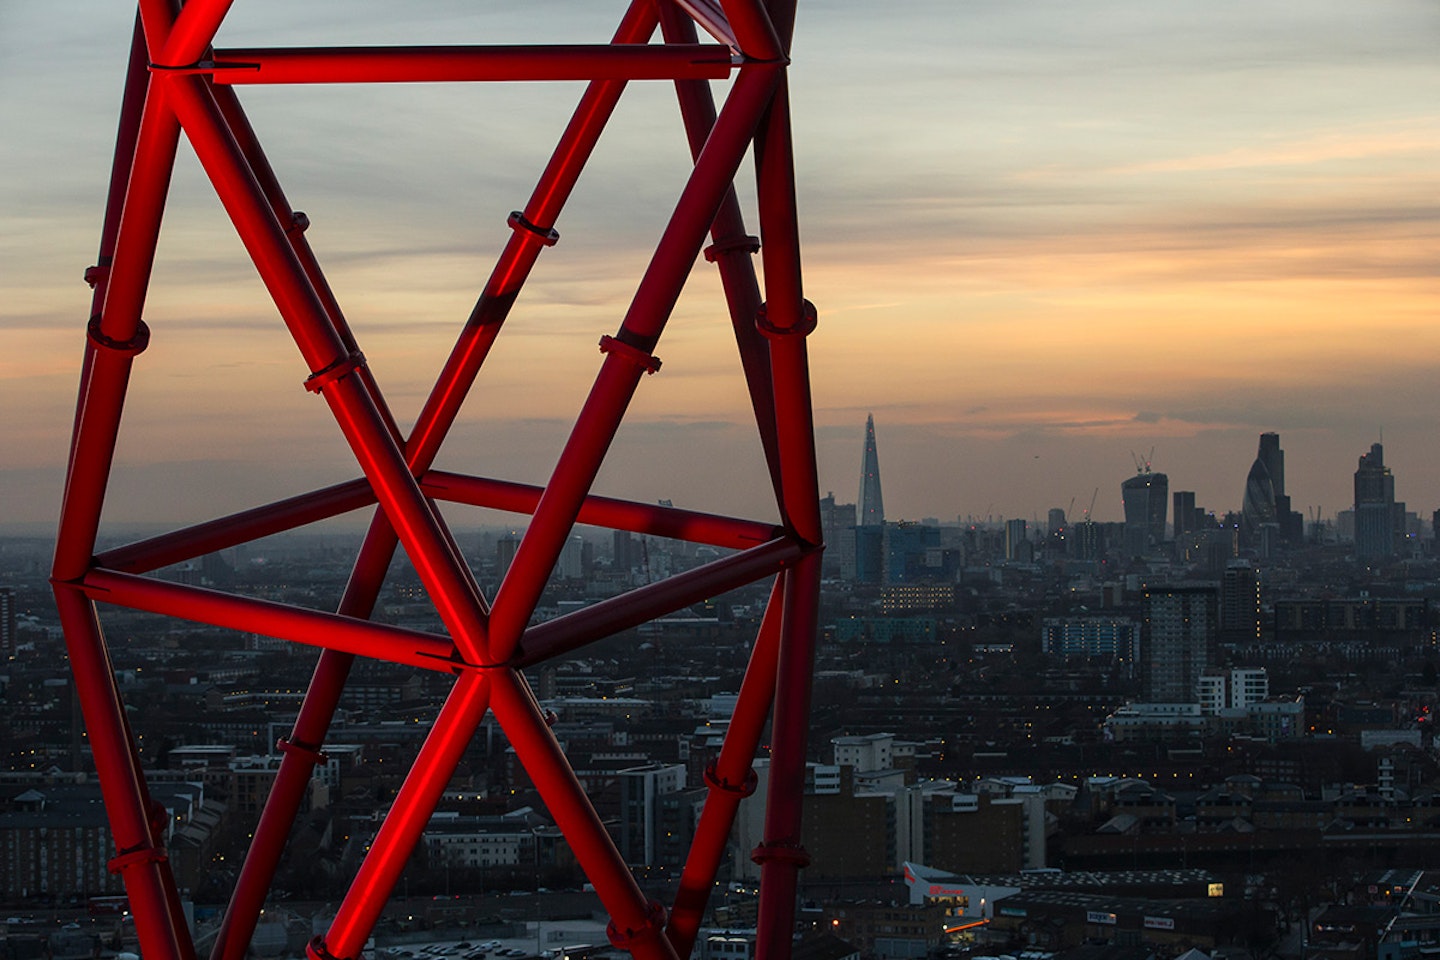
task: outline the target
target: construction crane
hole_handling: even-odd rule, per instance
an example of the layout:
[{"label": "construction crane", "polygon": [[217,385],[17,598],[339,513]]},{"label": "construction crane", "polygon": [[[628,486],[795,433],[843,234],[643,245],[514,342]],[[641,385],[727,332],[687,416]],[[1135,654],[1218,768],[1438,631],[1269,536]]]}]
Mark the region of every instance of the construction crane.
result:
[{"label": "construction crane", "polygon": [[1150,473],[1152,468],[1154,449],[1153,444],[1148,454],[1143,460],[1131,450],[1132,459],[1134,462],[1137,473]]}]

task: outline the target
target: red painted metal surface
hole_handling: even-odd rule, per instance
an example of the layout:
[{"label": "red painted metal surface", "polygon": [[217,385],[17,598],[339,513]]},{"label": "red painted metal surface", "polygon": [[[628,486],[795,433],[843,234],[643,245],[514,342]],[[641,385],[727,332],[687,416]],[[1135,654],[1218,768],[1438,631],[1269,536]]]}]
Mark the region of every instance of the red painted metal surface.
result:
[{"label": "red painted metal surface", "polygon": [[[212,960],[240,960],[246,952],[355,657],[363,656],[455,675],[455,681],[330,926],[309,948],[315,960],[359,956],[469,741],[487,714],[493,714],[611,916],[611,939],[643,960],[690,956],[738,806],[754,789],[752,764],[769,721],[771,773],[765,811],[758,949],[761,960],[789,958],[797,874],[805,861],[799,824],[822,543],[805,338],[815,326],[815,309],[803,299],[786,79],[795,0],[632,0],[610,42],[590,45],[212,49],[229,0],[140,0],[97,263],[85,273],[93,294],[52,579],[81,705],[117,849],[112,869],[123,876],[146,960],[192,960],[195,954],[163,847],[164,817],[156,814],[110,661],[97,604],[134,608],[315,646],[322,651],[291,734],[276,745],[283,757],[211,953]],[[292,208],[235,91],[250,84],[578,80],[589,84],[526,205],[510,217],[508,241],[409,435],[399,429],[303,231],[308,219]],[[187,138],[301,354],[296,376],[329,407],[362,477],[97,554],[95,548],[129,377],[150,336],[142,317],[180,134]],[[431,469],[540,253],[559,239],[554,226],[627,84],[639,80],[674,82],[694,165],[618,331],[601,338],[595,381],[547,484],[534,486]],[[521,671],[724,591],[770,578],[773,589],[724,745],[705,777],[709,792],[673,906],[648,897],[618,852],[576,777]],[[780,521],[702,514],[590,493],[632,397],[659,367],[654,351],[707,236],[704,257],[718,267]],[[377,504],[341,602],[333,614],[151,579],[148,571]],[[733,554],[542,625],[529,622],[552,570],[576,522],[731,549]],[[530,517],[513,561],[493,599],[483,595],[436,506],[437,500],[473,504]],[[403,548],[438,610],[448,637],[391,627],[370,620],[391,560]],[[733,181],[754,152],[759,237],[748,235]],[[733,80],[718,108],[709,80]],[[763,256],[763,289],[753,259]]]}]

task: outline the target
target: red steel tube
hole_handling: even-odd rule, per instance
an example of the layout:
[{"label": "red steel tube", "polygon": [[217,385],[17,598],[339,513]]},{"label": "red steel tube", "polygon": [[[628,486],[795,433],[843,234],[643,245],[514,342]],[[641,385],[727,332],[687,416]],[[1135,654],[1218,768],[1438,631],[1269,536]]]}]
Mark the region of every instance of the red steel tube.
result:
[{"label": "red steel tube", "polygon": [[644,368],[618,351],[608,354],[536,510],[497,592],[490,621],[491,655],[497,663],[512,657],[578,513],[580,504],[587,494]]},{"label": "red steel tube", "polygon": [[94,558],[97,566],[128,573],[143,573],[330,518],[375,504],[375,496],[364,478],[335,485],[109,550]]},{"label": "red steel tube", "polygon": [[211,960],[240,960],[248,955],[251,940],[297,811],[301,806],[319,756],[319,750],[335,712],[354,656],[328,649],[321,654],[287,744],[300,748],[285,751],[257,825],[211,951]]},{"label": "red steel tube", "polygon": [[774,368],[778,431],[781,439],[782,469],[786,477],[784,512],[787,520],[804,540],[817,547],[823,540],[818,507],[818,486],[813,436],[806,346],[802,336],[792,335],[772,345],[772,363]]},{"label": "red steel tube", "polygon": [[136,921],[136,933],[145,956],[162,960],[193,960],[194,953],[183,918],[172,913],[174,882],[160,845],[161,839],[152,835],[149,813],[150,799],[136,755],[93,604],[78,589],[57,582],[54,591],[78,699],[83,714],[114,842],[120,855],[133,855],[121,873]]},{"label": "red steel tube", "polygon": [[[405,454],[413,472],[428,469],[522,284],[544,243],[535,231],[515,230],[414,426]],[[247,949],[271,878],[278,864],[288,832],[301,803],[311,767],[302,751],[287,752],[265,807],[215,945],[214,960],[240,960]],[[620,81],[591,82],[525,209],[527,223],[552,224],[625,86]],[[329,651],[322,654],[290,740],[316,749],[323,742],[351,664],[350,655]],[[398,541],[382,512],[374,518],[340,607],[342,613],[368,617]],[[216,87],[217,99],[252,165],[265,162],[235,98],[230,90]],[[654,31],[655,16],[648,0],[634,0],[617,31],[616,42],[641,42]],[[289,205],[276,185],[269,192],[273,206],[283,216]],[[259,174],[264,186],[274,182],[267,165]]]},{"label": "red steel tube", "polygon": [[[247,953],[267,893],[282,856],[289,833],[301,804],[320,750],[336,710],[353,661],[353,655],[326,649],[320,657],[287,742],[295,749],[286,750],[257,825],[212,950],[212,960],[241,960]],[[338,609],[341,615],[360,618],[369,617],[399,540],[381,511],[372,518]]]},{"label": "red steel tube", "polygon": [[[129,184],[149,80],[148,65],[143,28],[137,11],[134,25],[123,93],[97,258],[93,270],[86,270],[85,278],[92,286],[91,316],[99,316],[102,312],[126,192]],[[89,388],[93,351],[87,345],[82,362],[67,465],[67,473],[73,463],[81,416]]]},{"label": "red steel tube", "polygon": [[736,172],[763,111],[768,105],[783,70],[771,64],[751,64],[742,68],[686,184],[628,310],[618,338],[644,350],[651,350],[673,308],[727,189],[731,189]]},{"label": "red steel tube", "polygon": [[[514,301],[546,241],[540,231],[552,228],[577,181],[624,89],[624,81],[605,80],[589,84],[524,209],[524,221],[539,228],[514,230],[442,371],[410,435],[407,453],[418,472],[429,467],[450,427]],[[653,34],[657,20],[651,0],[632,0],[614,36],[615,43],[643,43]]]},{"label": "red steel tube", "polygon": [[[170,78],[178,114],[204,166],[312,371],[323,371],[345,361],[348,354],[265,197],[200,78],[179,76]],[[363,380],[341,375],[321,391],[421,578],[436,602],[438,611],[466,658],[476,663],[482,656],[486,610],[467,567],[454,555]]]},{"label": "red steel tube", "polygon": [[140,609],[225,628],[255,632],[263,635],[440,672],[454,672],[453,647],[448,639],[416,631],[260,599],[227,594],[218,591],[102,569],[92,569],[79,585],[92,600],[135,609]]},{"label": "red steel tube", "polygon": [[764,322],[770,342],[782,472],[786,484],[781,509],[787,521],[808,542],[819,545],[822,540],[806,339],[815,322],[814,308],[804,300],[801,276],[793,158],[786,82],[783,78],[756,140],[756,173],[763,242],[762,253],[767,297]]},{"label": "red steel tube", "polygon": [[213,81],[219,84],[267,84],[619,80],[726,79],[733,66],[728,48],[711,44],[649,46],[642,44],[304,48],[244,48],[217,50],[214,55]]},{"label": "red steel tube", "polygon": [[233,0],[186,0],[171,26],[163,48],[152,58],[154,63],[162,67],[181,67],[191,65],[201,57],[213,39]]},{"label": "red steel tube", "polygon": [[753,773],[752,763],[774,700],[778,651],[783,603],[781,579],[777,577],[751,655],[719,756],[706,777],[709,789],[683,869],[666,933],[679,957],[690,956],[718,869],[723,859],[738,806],[747,794],[745,789]]},{"label": "red steel tube", "polygon": [[150,821],[151,804],[93,605],[67,583],[85,572],[93,549],[131,362],[143,342],[138,336],[142,307],[178,137],[178,125],[144,76],[143,30],[134,33],[112,171],[107,212],[95,275],[94,316],[81,374],[52,579],[79,705],[84,716],[112,834],[120,856],[115,861],[137,914],[136,933],[145,955],[168,960],[191,960],[193,954],[172,875]]},{"label": "red steel tube", "polygon": [[[622,348],[609,351],[507,574],[498,590],[491,621],[492,655],[503,661],[513,652],[612,439],[644,368],[640,359],[626,354]],[[646,353],[652,349],[677,298],[725,190],[730,186],[751,133],[777,80],[772,67],[743,68],[718,123],[684,190],[615,341]]]},{"label": "red steel tube", "polygon": [[[718,267],[754,415],[777,503],[782,502],[779,456],[768,349],[754,322],[762,302],[753,259],[754,249],[749,240],[733,185],[725,194],[711,227],[712,251],[706,253]],[[718,118],[710,84],[691,81],[676,81],[677,98],[693,158],[697,159]],[[661,6],[662,24],[667,40],[694,40],[695,26],[671,6]]]},{"label": "red steel tube", "polygon": [[[140,320],[180,130],[163,97],[151,83],[140,122],[134,156],[117,233],[116,245],[97,333],[109,344],[134,344],[140,330]],[[63,581],[78,578],[88,566],[98,528],[100,511],[111,465],[133,353],[101,345],[93,338],[86,343],[88,358],[83,396],[79,398],[53,571]]]},{"label": "red steel tube", "polygon": [[[324,949],[331,957],[358,958],[410,855],[490,702],[492,671],[467,671],[458,677],[396,798],[324,938]],[[324,960],[311,945],[311,960]]]},{"label": "red steel tube", "polygon": [[487,608],[468,568],[454,552],[447,536],[386,429],[363,383],[348,377],[332,382],[322,393],[375,491],[416,572],[427,587],[437,611],[467,663],[486,662]]},{"label": "red steel tube", "polygon": [[[279,223],[286,226],[285,232],[294,255],[347,351],[357,353],[359,348],[341,308],[305,236],[308,219],[292,209],[233,89],[212,84],[208,88],[229,131]],[[361,366],[353,372],[366,386],[390,433],[398,444],[403,436],[367,366]]]},{"label": "red steel tube", "polygon": [[[775,524],[591,495],[584,499],[577,517],[579,523],[722,547],[744,549],[771,540],[782,531]],[[472,477],[433,470],[421,476],[421,488],[433,498],[522,514],[533,514],[544,491],[542,487],[508,481]]]},{"label": "red steel tube", "polygon": [[138,0],[138,10],[146,39],[147,51],[161,51],[164,46],[181,5],[179,0]]},{"label": "red steel tube", "polygon": [[650,906],[581,787],[522,678],[513,670],[495,671],[491,705],[497,719],[502,726],[555,821],[612,918],[613,927],[628,936],[628,948],[636,960],[676,960],[676,956],[654,920]]},{"label": "red steel tube", "polygon": [[789,538],[779,538],[766,544],[635,589],[619,596],[600,601],[573,613],[530,627],[526,632],[516,660],[516,666],[526,667],[567,653],[602,638],[776,573],[795,561],[804,549]]},{"label": "red steel tube", "polygon": [[[56,592],[68,596],[67,641],[88,657],[86,716],[118,715],[101,778],[149,831],[144,784],[87,591],[144,608],[305,637],[329,630],[346,649],[326,649],[319,664],[216,947],[216,960],[240,960],[333,712],[355,651],[394,659],[454,653],[444,639],[385,628],[351,617],[368,617],[397,542],[403,542],[467,661],[459,679],[325,942],[317,939],[312,956],[357,955],[493,693],[497,714],[615,918],[615,927],[641,960],[673,960],[675,953],[556,745],[523,678],[511,668],[474,667],[513,655],[550,567],[576,519],[753,549],[602,605],[588,623],[566,622],[527,634],[526,663],[684,600],[795,562],[805,549],[790,536],[753,548],[778,532],[773,525],[591,497],[589,489],[708,228],[720,246],[742,227],[731,183],[762,112],[768,115],[757,151],[785,176],[760,175],[762,228],[779,232],[778,270],[794,272],[794,298],[776,274],[771,325],[799,309],[798,254],[782,236],[794,221],[788,124],[778,46],[788,43],[793,1],[728,0],[722,24],[709,0],[688,0],[696,8],[769,62],[742,67],[724,111],[713,123],[686,118],[693,143],[708,129],[696,166],[616,338],[601,343],[608,354],[546,490],[459,477],[460,495],[523,502],[535,517],[498,600],[495,620],[505,628],[488,635],[486,602],[429,501],[433,458],[535,258],[624,84],[619,77],[725,76],[734,65],[723,49],[693,44],[716,60],[696,66],[684,47],[512,50],[446,49],[256,51],[306,79],[375,70],[395,80],[460,78],[444,71],[498,67],[507,79],[545,75],[546,59],[572,54],[570,68],[592,82],[434,389],[407,448],[367,368],[335,366],[354,362],[356,343],[307,243],[289,227],[290,209],[231,91],[235,68],[199,62],[231,0],[192,0],[183,10],[172,0],[141,0],[141,18],[157,67],[142,118],[116,249],[130,261],[104,292],[99,338],[86,350],[56,566]],[[88,570],[131,357],[115,331],[137,331],[155,243],[144,244],[147,218],[157,230],[173,153],[178,116],[312,371],[325,377],[322,392],[367,479],[254,510],[111,552],[133,565],[232,542],[260,527],[283,528],[346,502],[381,502],[337,616],[182,588],[110,570]],[[753,264],[734,246],[717,252],[785,524],[810,543],[819,542],[799,504],[817,488],[809,413],[790,423],[793,405],[810,401],[803,337],[785,335],[764,352],[730,290],[748,283],[756,301]],[[749,675],[773,677],[778,766],[804,765],[804,716],[787,706],[801,683],[805,710],[815,630],[815,606],[799,570],[818,577],[817,555],[807,554],[782,576],[784,602],[773,601],[755,653],[735,721],[745,732],[724,748],[715,775],[723,781],[765,719]],[[156,918],[142,937],[148,955],[190,960],[168,867],[135,864],[126,871],[136,905]],[[687,877],[715,876],[709,848],[738,803],[727,794],[706,805],[708,820]],[[169,122],[172,141],[159,192],[143,156],[156,117]],[[633,0],[616,43],[643,41],[657,16],[649,0]],[[773,960],[789,952],[778,931],[787,914],[762,906],[762,950]],[[767,843],[792,814],[798,839],[798,788],[791,807],[767,814]],[[795,868],[783,864],[765,904],[794,893]],[[786,647],[778,656],[759,650],[767,636]],[[687,96],[698,103],[701,81],[689,80]],[[117,763],[132,767],[129,787]],[[775,191],[789,186],[789,206]]]},{"label": "red steel tube", "polygon": [[792,42],[797,4],[796,0],[765,0],[765,4],[771,23],[775,30],[786,56],[789,56]]},{"label": "red steel tube", "polygon": [[246,158],[223,119],[202,77],[180,74],[157,74],[154,86],[162,86],[170,93],[176,113],[197,155],[310,370],[319,371],[345,358],[345,345],[330,323],[268,200],[248,166]]},{"label": "red steel tube", "polygon": [[734,51],[739,52],[739,44],[725,16],[724,12],[715,0],[676,0],[676,6],[684,10],[694,22],[700,25],[714,38],[725,44]]},{"label": "red steel tube", "polygon": [[780,61],[786,57],[785,50],[765,8],[759,0],[719,0],[730,28],[733,32],[744,54],[757,60],[768,61]]},{"label": "red steel tube", "polygon": [[761,889],[756,943],[758,960],[788,958],[794,930],[795,895],[800,862],[793,854],[802,848],[801,822],[811,687],[816,636],[821,553],[811,552],[784,574],[785,600],[777,668],[775,706],[772,720],[770,780],[766,806],[764,842],[754,857],[761,863]]}]

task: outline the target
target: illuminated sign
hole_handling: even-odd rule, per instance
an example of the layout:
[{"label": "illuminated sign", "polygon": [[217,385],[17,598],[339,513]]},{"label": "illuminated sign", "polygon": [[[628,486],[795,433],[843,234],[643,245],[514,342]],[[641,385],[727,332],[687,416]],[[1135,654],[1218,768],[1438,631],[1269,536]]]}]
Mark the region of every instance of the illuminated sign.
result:
[{"label": "illuminated sign", "polygon": [[927,896],[934,897],[955,897],[968,898],[968,892],[965,887],[951,887],[938,884],[930,884],[927,890]]},{"label": "illuminated sign", "polygon": [[1208,883],[1208,896],[1213,898],[1224,896],[1224,884],[1218,882]]},{"label": "illuminated sign", "polygon": [[1023,918],[1028,916],[1026,909],[1021,907],[1007,906],[999,906],[999,915],[1006,916]]},{"label": "illuminated sign", "polygon": [[1114,925],[1118,922],[1115,914],[1106,912],[1096,911],[1087,911],[1086,918],[1087,923]]},{"label": "illuminated sign", "polygon": [[1143,926],[1148,929],[1169,930],[1175,930],[1175,922],[1173,918],[1167,917],[1157,917],[1145,916],[1143,919]]}]

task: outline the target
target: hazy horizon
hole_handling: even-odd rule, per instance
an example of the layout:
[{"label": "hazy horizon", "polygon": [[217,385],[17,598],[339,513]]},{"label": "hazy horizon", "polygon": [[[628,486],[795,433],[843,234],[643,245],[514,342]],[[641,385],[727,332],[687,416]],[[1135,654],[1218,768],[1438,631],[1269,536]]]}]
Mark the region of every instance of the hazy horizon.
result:
[{"label": "hazy horizon", "polygon": [[[1424,517],[1440,504],[1440,448],[1433,440],[1440,401],[1440,67],[1434,56],[1440,9],[1421,0],[1145,4],[1139,0],[1009,3],[920,0],[885,10],[837,0],[800,5],[791,80],[807,295],[820,311],[810,346],[821,490],[856,499],[865,414],[874,412],[888,517],[1031,516],[1095,500],[1095,519],[1120,520],[1119,488],[1139,455],[1217,514],[1238,508],[1260,432],[1280,433],[1294,509],[1345,510],[1357,458],[1383,436],[1399,499]],[[578,84],[445,85],[241,89],[241,97],[293,203],[312,218],[311,241],[401,424],[413,418],[507,235],[505,214],[523,204],[578,95]],[[191,523],[359,475],[322,403],[299,388],[305,371],[183,139],[146,312],[153,344],[136,362],[105,517],[108,525]],[[0,529],[54,527],[90,296],[79,276],[95,257],[133,7],[80,3],[0,6],[0,123],[23,134],[0,141],[0,329],[8,339],[0,380]],[[594,341],[615,329],[690,163],[669,86],[634,83],[524,293],[437,467],[542,483],[599,364]],[[775,516],[713,267],[701,262],[657,351],[666,366],[643,384],[596,488],[599,493],[764,518]],[[449,0],[398,16],[378,3],[241,1],[222,28],[219,44],[604,41],[624,8],[559,0],[482,14]]]}]

